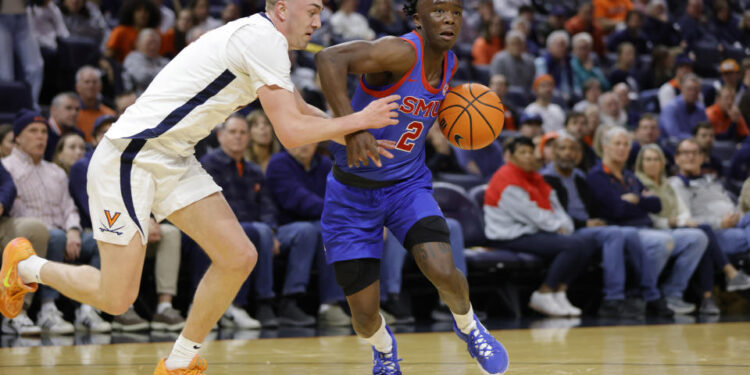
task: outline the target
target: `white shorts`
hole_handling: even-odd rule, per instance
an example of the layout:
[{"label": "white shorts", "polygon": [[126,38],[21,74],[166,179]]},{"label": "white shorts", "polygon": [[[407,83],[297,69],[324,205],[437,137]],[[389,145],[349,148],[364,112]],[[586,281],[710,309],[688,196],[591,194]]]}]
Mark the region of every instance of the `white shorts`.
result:
[{"label": "white shorts", "polygon": [[168,154],[152,140],[111,139],[104,137],[94,152],[87,173],[87,187],[91,220],[95,239],[103,242],[121,245],[128,244],[137,230],[141,233],[143,245],[147,243],[150,214],[152,213],[157,221],[161,221],[172,213],[214,193],[222,190],[202,167],[193,155],[185,157]]}]

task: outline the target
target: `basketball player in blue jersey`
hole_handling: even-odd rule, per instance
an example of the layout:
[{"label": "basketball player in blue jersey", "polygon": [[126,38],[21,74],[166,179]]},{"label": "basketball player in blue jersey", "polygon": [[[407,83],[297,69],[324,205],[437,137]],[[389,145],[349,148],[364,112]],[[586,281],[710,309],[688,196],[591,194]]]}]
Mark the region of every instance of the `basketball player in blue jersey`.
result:
[{"label": "basketball player in blue jersey", "polygon": [[[431,175],[425,164],[425,137],[436,119],[439,106],[449,88],[448,83],[457,66],[456,56],[450,51],[459,34],[462,21],[462,5],[460,0],[407,0],[403,10],[414,20],[417,30],[399,37],[385,37],[372,42],[355,41],[328,48],[317,54],[316,60],[324,94],[336,116],[348,115],[377,99],[393,94],[401,95],[397,125],[346,135],[345,147],[337,143],[330,146],[336,162],[328,179],[321,224],[327,259],[334,266],[337,280],[343,289],[352,312],[353,326],[358,335],[373,345],[373,375],[401,375],[395,339],[379,311],[379,271],[383,240],[383,227],[387,226],[413,255],[421,271],[437,288],[440,296],[453,313],[455,333],[468,344],[468,350],[486,374],[501,374],[508,368],[508,355],[505,349],[479,322],[472,310],[466,277],[454,266],[446,222],[432,194]],[[346,74],[363,74],[351,102],[347,97]],[[390,140],[396,145],[385,155],[376,140]],[[378,153],[388,156],[381,160]]]},{"label": "basketball player in blue jersey", "polygon": [[259,98],[283,145],[291,147],[344,136],[359,130],[396,124],[397,96],[386,97],[345,118],[327,119],[324,113],[305,103],[291,82],[288,50],[304,48],[320,24],[321,0],[266,0],[266,12],[237,20],[207,33],[181,51],[156,77],[144,93],[112,126],[96,149],[88,170],[88,191],[90,198],[90,213],[101,258],[101,271],[89,266],[76,266],[48,261],[35,255],[28,240],[15,238],[5,249],[0,274],[0,312],[10,319],[18,315],[22,307],[24,294],[36,289],[38,283],[47,284],[69,297],[115,315],[123,314],[137,297],[146,249],[150,213],[160,220],[167,218],[196,241],[212,260],[195,293],[193,305],[184,328],[168,357],[159,362],[154,375],[204,374],[206,363],[197,356],[203,340],[228,307],[255,264],[257,253],[214,181],[200,165],[193,154],[195,144],[236,110]]}]

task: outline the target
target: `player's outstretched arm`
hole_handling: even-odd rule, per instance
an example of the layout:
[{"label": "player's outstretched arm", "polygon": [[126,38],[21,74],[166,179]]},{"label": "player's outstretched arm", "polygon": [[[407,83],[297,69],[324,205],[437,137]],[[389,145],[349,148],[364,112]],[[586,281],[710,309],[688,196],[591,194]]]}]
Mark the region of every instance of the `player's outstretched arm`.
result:
[{"label": "player's outstretched arm", "polygon": [[282,144],[288,148],[292,148],[311,143],[321,142],[326,140],[340,138],[347,134],[368,128],[378,128],[398,123],[396,111],[400,97],[396,95],[385,97],[373,102],[361,111],[339,118],[329,119],[304,113],[300,110],[294,93],[275,85],[265,85],[257,90],[258,96],[265,111],[274,127],[277,136]]},{"label": "player's outstretched arm", "polygon": [[[356,41],[342,44],[324,49],[316,55],[316,63],[321,80],[322,89],[327,101],[336,116],[343,116],[353,112],[348,95],[346,83],[348,74],[368,74],[383,84],[397,81],[410,70],[416,59],[416,54],[413,47],[403,40],[395,37],[385,37],[372,42],[366,41]],[[346,136],[348,166],[353,166],[361,164],[368,165],[371,158],[377,166],[381,166],[379,154],[389,157],[393,156],[380,144],[385,140],[376,141],[370,133],[363,131]]]}]

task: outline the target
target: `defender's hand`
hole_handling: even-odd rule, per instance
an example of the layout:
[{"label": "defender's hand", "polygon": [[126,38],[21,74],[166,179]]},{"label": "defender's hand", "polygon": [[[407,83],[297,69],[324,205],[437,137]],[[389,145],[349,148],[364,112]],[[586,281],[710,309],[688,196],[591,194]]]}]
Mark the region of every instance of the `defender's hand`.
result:
[{"label": "defender's hand", "polygon": [[362,129],[375,128],[380,128],[398,123],[398,112],[396,111],[399,107],[398,101],[401,97],[398,95],[392,95],[376,100],[367,105],[363,110],[359,112],[363,124]]}]

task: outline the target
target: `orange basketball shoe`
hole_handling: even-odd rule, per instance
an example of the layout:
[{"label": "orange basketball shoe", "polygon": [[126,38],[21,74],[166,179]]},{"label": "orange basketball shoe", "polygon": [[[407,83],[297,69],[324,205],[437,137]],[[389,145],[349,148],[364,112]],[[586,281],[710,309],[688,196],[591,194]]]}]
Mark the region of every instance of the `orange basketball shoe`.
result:
[{"label": "orange basketball shoe", "polygon": [[166,358],[162,359],[159,363],[153,375],[204,375],[207,367],[207,363],[205,359],[201,359],[196,355],[187,368],[183,368],[171,370],[167,369],[165,364]]},{"label": "orange basketball shoe", "polygon": [[11,319],[16,317],[21,311],[23,307],[25,294],[31,292],[35,292],[38,287],[37,283],[24,284],[18,272],[18,263],[30,257],[35,254],[31,244],[26,238],[20,237],[12,240],[5,248],[3,252],[2,263],[2,267],[0,270],[0,313],[6,317]]}]

